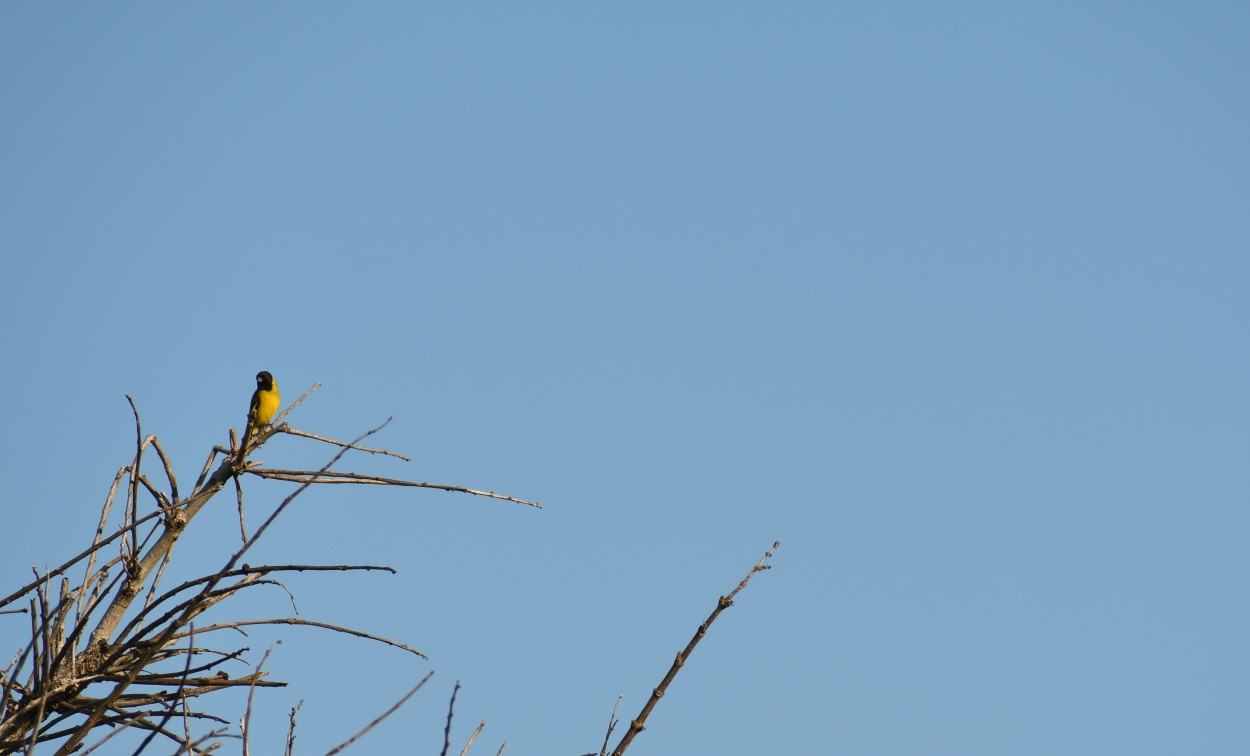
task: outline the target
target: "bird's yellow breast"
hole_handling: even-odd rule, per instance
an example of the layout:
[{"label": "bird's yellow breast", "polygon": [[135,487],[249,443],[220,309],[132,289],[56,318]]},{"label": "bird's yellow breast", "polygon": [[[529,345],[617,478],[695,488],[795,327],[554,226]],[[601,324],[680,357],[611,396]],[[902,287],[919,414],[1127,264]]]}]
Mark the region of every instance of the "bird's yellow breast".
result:
[{"label": "bird's yellow breast", "polygon": [[280,404],[280,395],[276,384],[271,390],[257,390],[253,420],[258,425],[268,424],[275,415]]}]

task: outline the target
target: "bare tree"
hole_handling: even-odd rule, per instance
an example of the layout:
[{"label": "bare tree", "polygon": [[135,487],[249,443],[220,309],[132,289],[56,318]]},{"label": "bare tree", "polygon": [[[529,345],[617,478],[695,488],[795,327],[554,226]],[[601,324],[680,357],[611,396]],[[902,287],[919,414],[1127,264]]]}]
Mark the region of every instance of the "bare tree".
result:
[{"label": "bare tree", "polygon": [[[209,611],[253,586],[282,585],[282,576],[300,571],[395,571],[385,565],[307,564],[250,565],[242,560],[294,500],[313,485],[372,485],[429,488],[481,496],[538,508],[537,503],[490,491],[337,471],[332,469],[348,451],[408,458],[395,452],[361,444],[389,421],[347,442],[292,428],[283,419],[321,386],[316,384],[268,425],[246,429],[241,440],[231,428],[228,447],[214,446],[189,494],[182,496],[170,460],[155,435],[144,435],[136,403],[127,396],[135,419],[135,456],[114,475],[89,546],[60,566],[35,575],[30,582],[0,600],[0,615],[29,613],[30,639],[0,674],[0,753],[34,753],[36,745],[49,744],[57,754],[88,753],[126,732],[135,737],[137,754],[161,739],[177,754],[213,754],[226,736],[239,739],[248,755],[253,696],[258,688],[283,687],[263,669],[269,650],[242,676],[230,677],[224,666],[245,661],[250,649],[233,641],[252,625],[285,625],[324,629],[376,642],[425,659],[417,648],[361,630],[292,616],[257,619],[218,618]],[[242,545],[215,571],[163,588],[162,580],[189,522],[227,485],[234,485]],[[774,545],[730,594],[723,597],[674,662],[612,754],[624,754],[665,691],[710,626],[756,573],[765,570],[778,545]],[[338,450],[318,469],[273,469],[248,457],[279,433],[332,446]],[[249,475],[298,484],[250,535],[246,524],[242,478]],[[430,672],[386,712],[329,752],[339,754],[418,693],[432,676]],[[221,714],[221,691],[246,692],[246,714],[240,719]],[[450,753],[457,682],[449,703],[442,754]],[[290,711],[285,755],[293,756],[298,705]],[[599,754],[605,756],[617,719],[615,706]],[[486,725],[479,723],[460,752],[465,756]]]},{"label": "bare tree", "polygon": [[[406,644],[355,629],[296,617],[209,620],[205,612],[243,591],[260,585],[280,585],[281,575],[295,571],[395,571],[384,565],[316,564],[247,565],[242,559],[295,499],[313,485],[350,484],[431,488],[482,496],[538,507],[534,502],[465,487],[338,472],[331,469],[349,450],[405,458],[397,453],[360,444],[386,423],[348,443],[292,428],[282,420],[319,387],[317,383],[268,426],[246,430],[242,441],[231,430],[229,447],[213,447],[192,490],[183,497],[169,459],[156,436],[143,434],[138,410],[128,395],[135,420],[136,447],[133,459],[118,471],[108,492],[91,543],[76,556],[0,599],[0,612],[29,612],[31,639],[0,675],[0,753],[32,752],[38,743],[55,744],[59,754],[97,746],[126,730],[147,732],[139,751],[159,737],[175,744],[178,753],[203,754],[215,750],[214,740],[230,733],[247,740],[251,694],[258,688],[284,685],[269,679],[261,661],[250,674],[231,678],[223,666],[243,658],[249,649],[237,645],[238,630],[252,625],[291,625],[320,628],[371,640],[425,658],[424,654]],[[161,581],[187,525],[212,498],[233,482],[243,545],[215,572],[188,579],[169,589]],[[319,469],[277,470],[249,460],[251,454],[278,433],[336,446],[338,451]],[[244,517],[242,477],[246,475],[296,482],[296,487],[249,537]],[[249,709],[241,734],[228,731],[229,718],[213,712],[214,693],[231,689],[248,691]],[[193,732],[192,722],[207,726],[207,732]],[[76,583],[68,575],[80,569],[82,578]],[[149,470],[157,463],[155,481]]]}]

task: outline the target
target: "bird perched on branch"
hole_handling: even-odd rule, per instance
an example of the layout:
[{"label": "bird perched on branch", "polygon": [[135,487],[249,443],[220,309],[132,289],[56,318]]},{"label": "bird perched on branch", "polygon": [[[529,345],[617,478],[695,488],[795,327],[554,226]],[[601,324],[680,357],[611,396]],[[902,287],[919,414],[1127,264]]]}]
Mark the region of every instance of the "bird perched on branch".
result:
[{"label": "bird perched on branch", "polygon": [[278,387],[272,375],[267,371],[261,371],[256,375],[257,388],[252,396],[248,416],[248,424],[251,429],[250,433],[256,433],[260,426],[268,424],[275,415],[280,404],[280,396]]}]

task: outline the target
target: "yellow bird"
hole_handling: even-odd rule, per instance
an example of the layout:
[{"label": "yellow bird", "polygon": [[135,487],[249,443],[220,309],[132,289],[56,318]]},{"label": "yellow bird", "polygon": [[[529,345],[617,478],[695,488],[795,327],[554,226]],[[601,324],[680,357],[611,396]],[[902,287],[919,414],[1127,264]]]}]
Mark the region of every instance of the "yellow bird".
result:
[{"label": "yellow bird", "polygon": [[251,428],[254,434],[260,426],[268,424],[276,413],[280,405],[280,396],[278,387],[272,375],[267,371],[261,371],[256,375],[257,387],[252,396],[248,416],[248,423]]}]

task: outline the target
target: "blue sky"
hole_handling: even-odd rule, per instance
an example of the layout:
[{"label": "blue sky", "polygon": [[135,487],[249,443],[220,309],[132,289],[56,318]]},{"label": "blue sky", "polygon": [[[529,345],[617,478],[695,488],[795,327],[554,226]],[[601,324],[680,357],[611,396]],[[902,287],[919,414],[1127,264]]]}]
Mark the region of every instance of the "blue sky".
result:
[{"label": "blue sky", "polygon": [[[865,754],[1244,753],[1250,740],[1247,459],[1250,282],[1250,10],[1238,3],[721,3],[5,4],[0,10],[0,243],[7,264],[0,291],[8,507],[0,572],[12,586],[83,547],[112,477],[134,448],[128,392],[188,483],[243,415],[256,371],[271,370],[289,401],[319,380],[322,385],[290,420],[304,431],[349,438],[395,416],[374,441],[414,461],[348,457],[341,469],[495,490],[542,502],[544,510],[423,490],[317,490],[298,500],[250,561],[393,564],[398,576],[324,575],[291,579],[301,616],[393,636],[430,654],[429,664],[355,640],[294,627],[248,639],[258,653],[280,638],[267,666],[293,687],[258,699],[253,748],[279,749],[289,707],[303,698],[298,753],[321,753],[354,733],[433,668],[431,684],[356,748],[357,753],[438,752],[450,689],[461,680],[453,744],[487,720],[473,753],[579,754],[598,749],[616,695],[628,722],[706,614],[777,538],[773,570],[757,577],[712,629],[652,716],[630,753],[844,753]],[[196,521],[176,553],[186,571],[216,568],[238,545],[234,501],[227,495]],[[328,449],[287,436],[258,455],[272,466],[320,467]],[[290,486],[247,480],[249,522],[259,522]],[[290,615],[290,601],[278,590],[237,604],[250,617]],[[16,649],[27,621],[0,618],[0,638]]]}]

